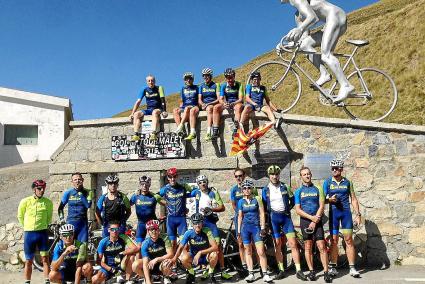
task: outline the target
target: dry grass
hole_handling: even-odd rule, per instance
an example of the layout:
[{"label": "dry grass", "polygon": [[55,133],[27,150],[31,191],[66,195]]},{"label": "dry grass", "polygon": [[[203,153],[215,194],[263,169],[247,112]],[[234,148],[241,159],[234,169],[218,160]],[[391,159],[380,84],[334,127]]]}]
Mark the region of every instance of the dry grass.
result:
[{"label": "dry grass", "polygon": [[[336,52],[345,53],[350,52],[352,46],[346,44],[344,39],[366,39],[370,41],[369,45],[359,50],[355,60],[360,67],[375,67],[385,71],[395,80],[399,94],[399,100],[395,110],[385,121],[390,122],[408,124],[425,124],[425,116],[423,110],[425,106],[425,46],[424,42],[425,26],[422,20],[425,16],[425,0],[383,0],[373,5],[368,6],[349,14],[349,27],[347,32],[340,41]],[[322,106],[318,102],[318,93],[310,89],[307,80],[302,76],[303,86],[303,93],[299,102],[289,113],[296,114],[301,114],[331,117],[348,117],[340,108]],[[277,56],[271,51],[256,58],[237,69],[237,79],[244,82],[247,75],[260,63],[272,60],[278,60]],[[174,94],[167,97],[167,105],[170,110],[178,104],[178,94]],[[281,108],[288,104],[284,96],[272,96],[272,100]],[[299,63],[317,77],[318,74],[304,58]],[[263,73],[263,81],[279,76],[275,71]],[[221,74],[214,79],[221,83],[224,78]],[[114,115],[121,116],[128,115],[130,110]],[[378,83],[374,88],[381,88]],[[285,93],[291,93],[289,89]]]}]

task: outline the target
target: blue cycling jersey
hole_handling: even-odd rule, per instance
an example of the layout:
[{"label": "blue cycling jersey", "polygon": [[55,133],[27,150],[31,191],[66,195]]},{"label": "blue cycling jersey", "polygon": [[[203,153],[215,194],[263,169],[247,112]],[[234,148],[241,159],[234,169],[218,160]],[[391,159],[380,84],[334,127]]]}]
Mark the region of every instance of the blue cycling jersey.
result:
[{"label": "blue cycling jersey", "polygon": [[236,183],[230,190],[230,198],[231,202],[235,204],[236,205],[235,210],[236,213],[238,209],[238,204],[239,200],[243,198],[243,195],[240,187]]},{"label": "blue cycling jersey", "polygon": [[336,195],[338,201],[335,203],[330,203],[329,210],[350,210],[350,196],[354,189],[353,184],[349,180],[344,177],[342,179],[339,183],[333,177],[329,177],[331,178],[326,179],[323,184],[323,188],[325,196],[330,196]]},{"label": "blue cycling jersey", "polygon": [[177,184],[174,186],[168,184],[160,189],[159,195],[165,199],[167,208],[167,216],[186,216],[186,198],[191,196],[190,195],[191,188],[189,188],[185,185]]},{"label": "blue cycling jersey", "polygon": [[257,197],[255,197],[249,200],[248,200],[244,198],[240,199],[238,203],[238,211],[241,210],[243,214],[242,224],[245,225],[252,225],[254,224],[259,226],[260,224],[260,214],[259,207],[264,205],[262,205],[262,203],[261,198]]},{"label": "blue cycling jersey", "polygon": [[313,184],[308,185],[310,186],[303,185],[295,191],[294,195],[295,199],[295,204],[300,205],[301,209],[308,214],[312,215],[316,214],[319,208],[321,199],[324,202],[324,196],[323,189],[317,187]]},{"label": "blue cycling jersey", "polygon": [[141,248],[141,252],[142,258],[146,257],[150,259],[151,260],[155,259],[155,258],[163,256],[167,254],[167,248],[171,248],[171,243],[169,239],[168,239],[166,235],[164,235],[159,237],[156,241],[154,241],[150,238],[148,238],[144,241],[143,242]]},{"label": "blue cycling jersey", "polygon": [[220,95],[221,97],[225,97],[227,102],[230,103],[232,103],[238,100],[240,95],[244,96],[242,85],[240,82],[236,81],[234,85],[235,86],[229,86],[227,82],[224,83],[220,85]]},{"label": "blue cycling jersey", "polygon": [[118,239],[115,242],[111,241],[109,237],[106,237],[100,241],[97,251],[100,256],[101,254],[104,258],[104,263],[105,263],[109,266],[117,267],[118,264],[115,263],[115,258],[119,253],[124,251],[127,245],[128,245],[132,242],[130,238],[126,235],[122,234],[120,234]]},{"label": "blue cycling jersey", "polygon": [[140,93],[138,97],[138,99],[143,100],[144,96],[146,99],[146,104],[148,109],[162,109],[162,103],[161,98],[164,97],[163,87],[161,86],[154,86],[153,88],[147,87],[144,88]]},{"label": "blue cycling jersey", "polygon": [[264,99],[267,95],[265,86],[253,86],[250,84],[249,83],[246,87],[246,95],[250,97],[252,101],[259,105],[260,106],[264,105],[263,104]]},{"label": "blue cycling jersey", "polygon": [[149,193],[145,195],[141,194],[137,195],[133,194],[130,199],[130,206],[135,205],[136,210],[136,214],[139,222],[143,222],[145,223],[150,220],[155,219],[157,219],[155,213],[155,211],[157,203],[161,197],[157,194],[153,194],[149,192]]},{"label": "blue cycling jersey", "polygon": [[189,250],[192,255],[196,255],[199,251],[207,249],[210,247],[210,241],[214,240],[213,234],[212,233],[210,229],[204,227],[199,234],[193,229],[188,230],[184,235],[180,243],[180,244],[184,246],[189,243]]},{"label": "blue cycling jersey", "polygon": [[219,84],[217,84],[211,81],[209,84],[203,83],[199,86],[199,94],[201,95],[203,103],[207,104],[217,100],[217,92],[219,89]]},{"label": "blue cycling jersey", "polygon": [[193,106],[197,106],[198,104],[198,86],[196,85],[192,85],[190,86],[186,86],[181,89],[181,99],[183,103],[182,107]]},{"label": "blue cycling jersey", "polygon": [[67,221],[87,220],[87,211],[91,206],[92,201],[88,190],[84,189],[78,190],[74,188],[70,188],[64,193],[60,202],[64,205],[68,204],[68,212]]},{"label": "blue cycling jersey", "polygon": [[[74,240],[74,244],[73,244],[76,248],[76,250],[75,250],[64,257],[64,261],[63,266],[67,266],[69,265],[74,266],[77,261],[86,261],[87,257],[87,243],[82,243],[78,240]],[[57,261],[63,253],[64,252],[66,248],[65,244],[63,240],[60,240],[56,243],[53,254],[52,261]]]}]

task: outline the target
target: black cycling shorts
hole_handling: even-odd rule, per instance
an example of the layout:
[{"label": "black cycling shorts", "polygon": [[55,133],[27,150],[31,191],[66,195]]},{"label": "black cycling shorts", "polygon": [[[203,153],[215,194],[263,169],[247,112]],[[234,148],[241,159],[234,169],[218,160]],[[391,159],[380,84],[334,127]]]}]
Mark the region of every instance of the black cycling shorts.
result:
[{"label": "black cycling shorts", "polygon": [[307,234],[305,231],[305,229],[309,227],[309,226],[312,221],[308,219],[300,217],[300,228],[302,232],[303,239],[306,240],[324,240],[324,233],[322,221],[321,220],[318,224],[317,222],[314,232],[311,234]]}]

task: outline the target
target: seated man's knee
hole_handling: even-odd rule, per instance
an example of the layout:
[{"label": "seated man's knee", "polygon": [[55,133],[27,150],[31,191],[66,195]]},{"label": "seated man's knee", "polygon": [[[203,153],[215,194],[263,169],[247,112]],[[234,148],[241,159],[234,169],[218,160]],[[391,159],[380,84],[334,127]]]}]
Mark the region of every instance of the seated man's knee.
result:
[{"label": "seated man's knee", "polygon": [[214,252],[216,251],[212,252],[209,254],[209,259],[210,261],[218,259],[218,252]]},{"label": "seated man's knee", "polygon": [[215,105],[214,104],[213,109],[215,111],[222,111],[223,109],[223,105],[220,103],[219,103]]},{"label": "seated man's knee", "polygon": [[211,105],[207,107],[206,110],[208,114],[212,114],[214,109],[214,106]]},{"label": "seated man's knee", "polygon": [[344,236],[344,240],[347,246],[354,246],[354,244],[353,240],[352,235],[346,235],[348,236]]},{"label": "seated man's knee", "polygon": [[132,271],[137,274],[142,271],[143,267],[143,260],[141,259],[139,259],[135,261],[132,264]]},{"label": "seated man's knee", "polygon": [[152,115],[157,116],[159,116],[161,112],[159,109],[154,109],[152,113]]},{"label": "seated man's knee", "polygon": [[49,273],[48,277],[51,282],[61,282],[61,273],[59,271],[51,270]]}]

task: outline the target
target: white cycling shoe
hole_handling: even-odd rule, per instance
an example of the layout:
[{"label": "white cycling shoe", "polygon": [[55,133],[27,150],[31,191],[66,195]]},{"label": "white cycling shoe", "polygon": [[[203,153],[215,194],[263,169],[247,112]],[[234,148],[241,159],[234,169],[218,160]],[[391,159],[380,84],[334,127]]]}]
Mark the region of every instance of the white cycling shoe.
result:
[{"label": "white cycling shoe", "polygon": [[244,280],[248,282],[249,283],[253,282],[255,281],[255,277],[253,273],[249,273],[249,274]]},{"label": "white cycling shoe", "polygon": [[348,86],[341,87],[338,93],[338,96],[332,101],[337,104],[341,102],[348,98],[349,94],[351,94],[354,90],[355,89],[354,86],[350,85]]},{"label": "white cycling shoe", "polygon": [[267,283],[269,283],[273,281],[273,279],[270,275],[266,274],[263,276],[263,281]]},{"label": "white cycling shoe", "polygon": [[360,273],[354,268],[350,268],[349,274],[351,274],[349,275],[355,278],[360,278]]}]

